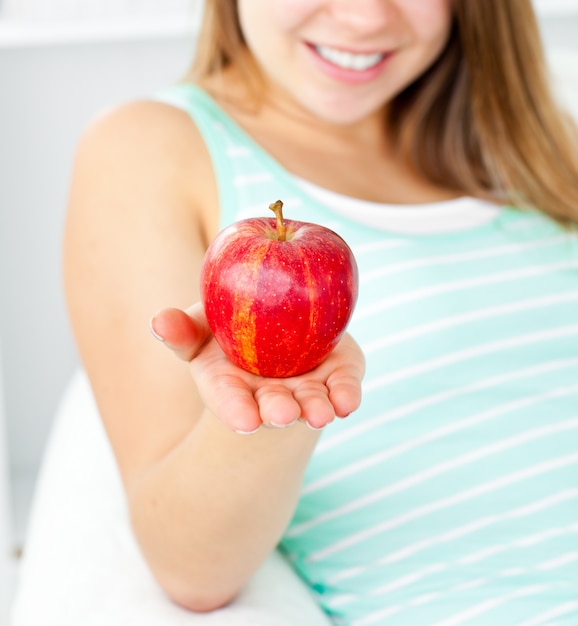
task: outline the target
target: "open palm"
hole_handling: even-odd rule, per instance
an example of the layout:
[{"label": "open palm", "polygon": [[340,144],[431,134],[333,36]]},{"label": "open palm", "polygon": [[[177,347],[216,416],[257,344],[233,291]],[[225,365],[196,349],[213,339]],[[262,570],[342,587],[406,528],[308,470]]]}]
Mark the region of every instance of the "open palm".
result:
[{"label": "open palm", "polygon": [[180,358],[190,361],[193,376],[206,406],[229,428],[241,432],[253,432],[263,425],[281,427],[289,425],[298,419],[305,421],[313,428],[323,428],[336,417],[346,417],[358,407],[361,399],[361,381],[364,371],[364,360],[362,352],[352,337],[346,334],[324,362],[312,371],[291,378],[268,378],[253,374],[239,368],[228,359],[210,333],[201,305],[196,304],[185,312],[177,309],[166,309],[158,313],[153,320],[153,329]]}]

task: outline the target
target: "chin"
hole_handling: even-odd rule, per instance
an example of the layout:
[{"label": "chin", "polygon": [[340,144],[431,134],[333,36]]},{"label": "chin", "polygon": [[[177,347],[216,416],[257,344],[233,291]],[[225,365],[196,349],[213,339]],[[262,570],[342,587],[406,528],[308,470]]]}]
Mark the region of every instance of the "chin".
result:
[{"label": "chin", "polygon": [[301,107],[317,118],[332,124],[345,126],[355,124],[382,114],[389,99],[382,94],[373,93],[365,94],[353,88],[344,93],[341,91],[334,94],[328,94],[326,90],[320,91],[305,92],[297,99]]},{"label": "chin", "polygon": [[353,125],[381,114],[384,109],[384,105],[369,109],[360,109],[359,106],[355,107],[340,106],[336,105],[324,106],[309,107],[311,113],[321,120],[339,126],[344,126]]}]

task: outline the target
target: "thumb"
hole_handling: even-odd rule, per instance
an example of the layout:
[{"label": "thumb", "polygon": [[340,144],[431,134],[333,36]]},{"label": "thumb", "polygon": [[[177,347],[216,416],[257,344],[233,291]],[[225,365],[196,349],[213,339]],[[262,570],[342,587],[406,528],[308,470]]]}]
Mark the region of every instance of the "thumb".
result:
[{"label": "thumb", "polygon": [[205,316],[201,302],[193,305],[184,311],[176,308],[167,308],[160,311],[153,316],[150,322],[150,329],[153,336],[161,341],[181,359],[185,361],[191,361],[200,351],[211,335],[210,329]]}]

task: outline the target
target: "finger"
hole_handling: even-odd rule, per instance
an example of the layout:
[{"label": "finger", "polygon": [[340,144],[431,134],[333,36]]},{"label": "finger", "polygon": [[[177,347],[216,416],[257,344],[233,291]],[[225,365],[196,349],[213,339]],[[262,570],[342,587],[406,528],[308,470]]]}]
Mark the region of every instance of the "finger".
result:
[{"label": "finger", "polygon": [[[212,379],[197,371],[196,376],[204,403],[215,416],[228,428],[240,434],[251,434],[257,431],[262,425],[258,406],[250,389],[236,377],[219,376]],[[201,390],[209,387],[213,393],[206,397]],[[193,361],[193,369],[203,369]]]},{"label": "finger", "polygon": [[321,429],[334,420],[335,412],[333,407],[329,399],[328,389],[325,385],[317,381],[305,381],[293,390],[293,394],[301,409],[301,418],[311,427],[315,429]]},{"label": "finger", "polygon": [[229,428],[240,434],[252,434],[258,430],[263,425],[257,404],[250,390],[241,384],[238,379],[232,379],[228,382],[222,379],[219,385],[214,387],[216,393],[213,399],[208,402],[213,405],[215,414],[221,417],[221,421]]},{"label": "finger", "polygon": [[195,323],[201,332],[207,337],[211,335],[212,333],[207,320],[205,313],[204,308],[201,302],[196,302],[185,310],[187,314]]},{"label": "finger", "polygon": [[249,376],[239,370],[229,362],[216,342],[213,340],[208,342],[199,357],[191,361],[191,372],[205,406],[228,428],[237,432],[250,433],[259,429],[262,424],[257,403],[253,395],[253,389],[242,374]]},{"label": "finger", "polygon": [[258,404],[261,419],[265,425],[276,427],[286,427],[291,425],[300,417],[301,409],[299,405],[295,400],[290,390],[283,384],[274,382],[265,382],[255,393],[255,399]]},{"label": "finger", "polygon": [[335,412],[338,417],[346,417],[359,408],[361,401],[361,386],[359,377],[355,375],[351,375],[346,372],[333,374],[327,381],[327,386],[329,390],[329,398]]},{"label": "finger", "polygon": [[335,414],[339,417],[346,417],[358,408],[361,402],[362,390],[361,385],[365,370],[365,361],[362,353],[355,342],[351,337],[346,336],[339,346],[341,364],[337,367],[333,368],[334,355],[330,355],[326,362],[321,367],[330,369],[326,383],[329,392],[329,398],[334,408]]},{"label": "finger", "polygon": [[192,360],[201,349],[211,334],[210,330],[205,317],[201,303],[197,303],[185,311],[174,308],[168,308],[160,311],[150,320],[150,328],[153,335],[160,340],[180,358],[186,361]]}]

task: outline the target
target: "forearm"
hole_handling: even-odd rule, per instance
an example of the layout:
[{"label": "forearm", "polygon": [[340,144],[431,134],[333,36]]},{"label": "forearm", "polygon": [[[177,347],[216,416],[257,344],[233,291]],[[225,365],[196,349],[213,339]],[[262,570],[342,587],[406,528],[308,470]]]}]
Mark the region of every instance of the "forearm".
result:
[{"label": "forearm", "polygon": [[253,572],[277,543],[292,515],[299,495],[304,472],[319,435],[302,424],[283,429],[262,429],[256,434],[245,436],[231,432],[212,416],[206,414],[185,440],[166,457],[152,467],[129,490],[129,500],[133,527],[143,553],[156,577],[167,593],[179,603],[195,610],[210,610],[231,600]]}]

